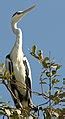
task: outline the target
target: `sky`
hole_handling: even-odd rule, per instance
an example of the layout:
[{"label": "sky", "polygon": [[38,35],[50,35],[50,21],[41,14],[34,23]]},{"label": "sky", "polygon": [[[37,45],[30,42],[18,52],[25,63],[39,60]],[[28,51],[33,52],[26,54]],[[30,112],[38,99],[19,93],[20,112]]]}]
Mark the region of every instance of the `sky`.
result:
[{"label": "sky", "polygon": [[[23,50],[29,61],[31,66],[32,71],[33,85],[33,90],[39,91],[39,78],[41,71],[41,65],[33,58],[32,57],[29,52],[29,48],[30,50],[33,44],[34,45],[35,44],[38,48],[42,50],[43,52],[44,57],[48,55],[50,50],[51,54],[51,56],[57,61],[55,62],[62,64],[63,67],[62,67],[61,71],[62,77],[65,77],[65,56],[64,52],[65,46],[65,0],[4,0],[6,1],[2,0],[0,3],[0,62],[5,62],[5,57],[11,50],[13,46],[16,39],[12,31],[11,26],[11,17],[16,11],[20,11],[25,9],[31,6],[31,5],[36,4],[36,8],[30,13],[21,20],[23,21],[20,21],[19,25],[23,32]],[[9,96],[7,91],[6,88],[2,85],[0,85],[0,94],[3,98],[4,100],[9,101],[11,97]],[[41,103],[41,100],[35,97],[34,96],[33,100],[35,104]]]}]

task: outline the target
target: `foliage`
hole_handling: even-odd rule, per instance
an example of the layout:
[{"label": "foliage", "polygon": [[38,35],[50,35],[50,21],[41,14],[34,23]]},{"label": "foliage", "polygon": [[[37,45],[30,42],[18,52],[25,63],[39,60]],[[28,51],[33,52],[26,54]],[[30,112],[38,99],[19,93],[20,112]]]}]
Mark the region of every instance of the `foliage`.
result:
[{"label": "foliage", "polygon": [[[64,97],[65,97],[65,93],[63,91],[63,86],[60,85],[60,88],[58,84],[60,84],[62,79],[60,79],[59,71],[62,65],[59,64],[54,61],[53,58],[52,59],[49,52],[49,56],[44,57],[43,54],[43,52],[42,51],[37,49],[37,46],[34,45],[31,50],[31,53],[30,54],[39,61],[42,66],[42,72],[41,70],[40,81],[39,79],[41,88],[41,92],[43,99],[49,100],[47,101],[48,102],[41,105],[44,113],[46,114],[47,119],[49,119],[53,116],[51,115],[56,115],[54,116],[59,117],[60,114],[61,116],[61,112],[62,112],[60,108],[58,109],[55,108],[62,104],[62,102],[65,102]],[[48,89],[44,90],[45,85],[46,87],[47,85]],[[42,105],[46,104],[48,105],[46,107]],[[53,108],[53,112],[52,110]],[[50,113],[51,112],[53,113]]]}]

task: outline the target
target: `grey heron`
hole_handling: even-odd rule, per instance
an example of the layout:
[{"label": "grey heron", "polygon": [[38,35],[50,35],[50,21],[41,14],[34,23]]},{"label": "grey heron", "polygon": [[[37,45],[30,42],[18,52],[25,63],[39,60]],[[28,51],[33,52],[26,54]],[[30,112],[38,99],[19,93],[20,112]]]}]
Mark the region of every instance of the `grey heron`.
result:
[{"label": "grey heron", "polygon": [[[13,93],[19,100],[23,107],[30,106],[28,105],[32,103],[32,98],[31,100],[32,96],[31,92],[32,86],[32,82],[31,71],[29,63],[23,52],[22,43],[22,32],[20,28],[18,28],[17,24],[19,21],[20,20],[36,6],[34,4],[33,6],[23,11],[19,11],[14,14],[13,14],[11,22],[11,24],[13,32],[16,36],[16,40],[14,45],[11,51],[6,57],[6,63],[5,61],[6,70],[9,71],[10,74],[14,73],[15,74],[11,76],[13,77],[9,80],[11,81],[8,81],[8,85],[9,85]],[[16,100],[14,99],[15,106],[17,107],[19,106]]]}]

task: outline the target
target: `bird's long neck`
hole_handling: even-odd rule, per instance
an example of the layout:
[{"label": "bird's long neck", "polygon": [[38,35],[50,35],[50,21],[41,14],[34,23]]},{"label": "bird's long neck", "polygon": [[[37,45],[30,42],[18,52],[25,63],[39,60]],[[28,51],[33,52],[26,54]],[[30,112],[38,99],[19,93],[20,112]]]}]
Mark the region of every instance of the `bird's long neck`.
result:
[{"label": "bird's long neck", "polygon": [[13,32],[16,36],[16,40],[13,48],[11,52],[11,56],[13,56],[14,53],[15,56],[14,59],[16,56],[17,58],[20,53],[19,52],[23,53],[22,50],[22,33],[21,29],[17,27],[17,23],[12,23],[12,28]]},{"label": "bird's long neck", "polygon": [[16,45],[17,45],[22,48],[22,33],[21,29],[17,27],[17,23],[12,23],[12,28],[13,32],[16,36],[16,43],[15,41]]}]

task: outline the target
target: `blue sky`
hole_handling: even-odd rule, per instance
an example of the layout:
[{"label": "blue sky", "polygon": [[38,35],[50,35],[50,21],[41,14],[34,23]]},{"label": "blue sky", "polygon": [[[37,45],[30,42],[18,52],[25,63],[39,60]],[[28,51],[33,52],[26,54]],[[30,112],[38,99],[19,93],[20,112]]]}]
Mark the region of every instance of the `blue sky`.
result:
[{"label": "blue sky", "polygon": [[[27,49],[31,49],[32,45],[34,44],[38,46],[38,48],[42,49],[43,51],[44,56],[48,55],[50,50],[52,57],[54,57],[59,64],[60,62],[63,66],[62,70],[61,72],[63,77],[65,77],[65,71],[64,73],[65,67],[65,56],[64,52],[65,48],[65,0],[6,0],[4,3],[4,0],[2,0],[0,3],[0,62],[4,62],[5,60],[5,56],[9,53],[13,46],[15,41],[15,37],[12,31],[11,26],[11,18],[12,14],[16,12],[16,11],[23,10],[29,7],[34,4],[36,4],[36,8],[30,13],[22,19],[19,24],[20,27],[23,31],[23,48],[24,52],[29,60],[29,61],[31,65],[32,70],[33,84],[33,89],[37,91],[39,90],[39,86],[38,83],[41,70],[41,66],[40,65],[37,61],[33,59],[29,53],[29,50]],[[10,100],[11,97],[9,96],[5,88],[1,84],[0,86],[0,95],[6,100]],[[35,97],[34,100],[35,104],[40,103],[41,101],[41,100]]]}]

